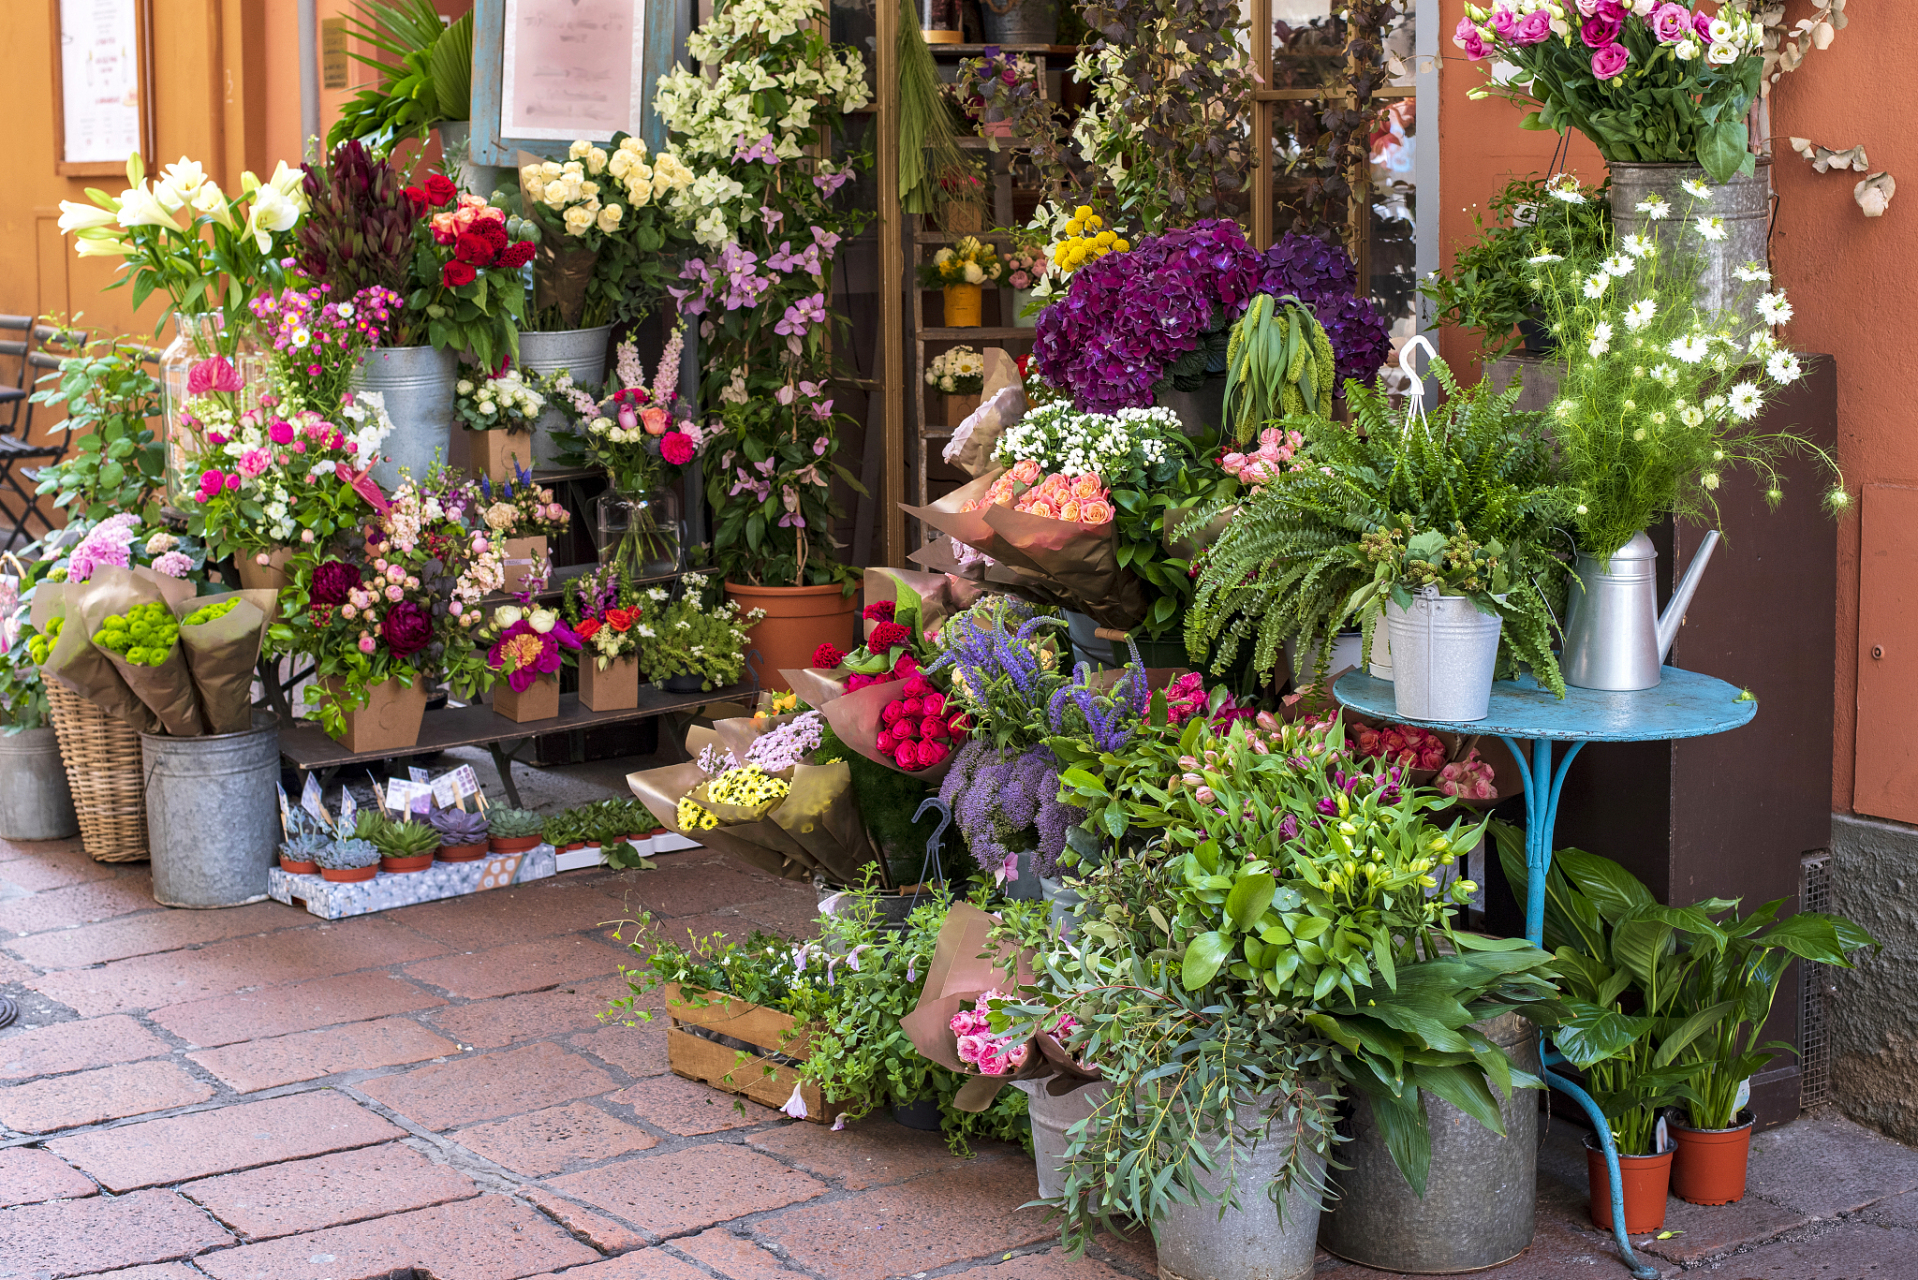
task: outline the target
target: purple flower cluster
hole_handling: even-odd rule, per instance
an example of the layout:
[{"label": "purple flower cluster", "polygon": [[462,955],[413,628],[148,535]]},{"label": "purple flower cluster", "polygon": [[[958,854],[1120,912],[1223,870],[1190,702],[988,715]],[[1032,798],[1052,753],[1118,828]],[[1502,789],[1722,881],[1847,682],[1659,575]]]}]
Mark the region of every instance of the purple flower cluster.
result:
[{"label": "purple flower cluster", "polygon": [[1147,407],[1169,385],[1177,364],[1190,363],[1206,339],[1232,325],[1257,293],[1293,294],[1311,306],[1326,329],[1338,359],[1338,377],[1371,377],[1389,353],[1389,331],[1374,303],[1353,296],[1356,269],[1342,248],[1293,232],[1262,255],[1250,247],[1236,222],[1210,219],[1144,239],[1131,251],[1107,254],[1074,272],[1066,295],[1039,315],[1034,350],[1046,382],[1069,391],[1080,411],[1109,413],[1125,407]]},{"label": "purple flower cluster", "polygon": [[1047,724],[1056,736],[1086,736],[1100,753],[1120,751],[1144,717],[1149,697],[1148,682],[1135,645],[1130,642],[1132,660],[1109,691],[1092,687],[1090,665],[1081,663],[1072,682],[1056,690],[1047,704]]},{"label": "purple flower cluster", "polygon": [[[940,798],[951,810],[977,864],[988,872],[1001,872],[1001,879],[1017,879],[1020,849],[1032,851],[1035,871],[1042,876],[1056,874],[1058,857],[1066,848],[1066,832],[1081,816],[1058,799],[1060,763],[1048,748],[1040,745],[1022,753],[1001,749],[975,736],[954,756],[954,766],[941,785]],[[1036,843],[1020,838],[1036,831]]]}]

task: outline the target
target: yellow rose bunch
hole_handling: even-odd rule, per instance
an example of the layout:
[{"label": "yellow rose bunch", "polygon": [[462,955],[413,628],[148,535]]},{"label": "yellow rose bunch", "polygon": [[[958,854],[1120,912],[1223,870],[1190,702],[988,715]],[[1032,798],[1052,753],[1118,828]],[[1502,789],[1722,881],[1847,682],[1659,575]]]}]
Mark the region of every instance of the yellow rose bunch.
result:
[{"label": "yellow rose bunch", "polygon": [[1129,251],[1131,244],[1106,226],[1104,220],[1088,206],[1078,206],[1064,228],[1064,236],[1053,247],[1052,260],[1062,273],[1069,275],[1078,268],[1109,253]]}]

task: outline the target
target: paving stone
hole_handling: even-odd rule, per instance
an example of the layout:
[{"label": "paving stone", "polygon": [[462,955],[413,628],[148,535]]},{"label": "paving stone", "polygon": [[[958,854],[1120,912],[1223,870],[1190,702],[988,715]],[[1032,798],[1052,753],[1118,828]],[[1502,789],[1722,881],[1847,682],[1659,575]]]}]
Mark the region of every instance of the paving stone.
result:
[{"label": "paving stone", "polygon": [[169,1262],[88,1275],[87,1280],[205,1280],[204,1274],[183,1263]]},{"label": "paving stone", "polygon": [[[264,902],[217,911],[151,910],[135,916],[52,933],[35,932],[35,936],[16,939],[8,945],[29,962],[45,969],[65,969],[105,963],[311,924],[313,917],[277,902]],[[102,886],[88,886],[99,892],[126,882],[114,881]],[[149,895],[144,903],[147,908],[157,907]]]},{"label": "paving stone", "polygon": [[657,1140],[642,1129],[614,1117],[585,1101],[455,1131],[450,1137],[478,1155],[526,1177],[539,1177],[562,1171],[574,1164],[599,1162],[655,1146]]},{"label": "paving stone", "polygon": [[81,842],[75,837],[64,841],[42,842],[15,841],[0,839],[0,864],[34,856],[35,851],[56,848],[78,850],[82,848]]},{"label": "paving stone", "polygon": [[612,1091],[618,1084],[600,1068],[552,1043],[540,1043],[501,1052],[465,1055],[456,1060],[366,1081],[360,1090],[429,1129],[442,1130],[476,1121],[503,1117]]},{"label": "paving stone", "polygon": [[527,1206],[502,1195],[486,1196],[228,1250],[200,1257],[195,1264],[216,1280],[389,1280],[390,1273],[409,1266],[443,1280],[511,1280],[599,1259],[600,1255]]},{"label": "paving stone", "polygon": [[254,1241],[316,1230],[444,1203],[478,1194],[478,1189],[469,1178],[400,1143],[388,1144],[284,1163],[186,1184],[178,1189],[243,1237]]},{"label": "paving stone", "polygon": [[[722,865],[664,865],[645,874],[633,887],[628,906],[648,910],[658,916],[674,918],[700,915],[736,908],[739,903],[767,900],[772,876],[729,862]],[[810,884],[802,887],[807,895],[813,894]],[[670,932],[675,938],[681,935],[676,928]]]},{"label": "paving stone", "polygon": [[1877,1201],[1918,1188],[1918,1151],[1893,1141],[1838,1115],[1807,1117],[1784,1127],[1753,1135],[1748,1191],[1779,1205],[1819,1218],[1832,1218],[1855,1211]]},{"label": "paving stone", "polygon": [[1731,1258],[1719,1265],[1719,1272],[1730,1280],[1907,1280],[1918,1272],[1918,1231],[1859,1222],[1846,1224],[1810,1239],[1775,1243]]},{"label": "paving stone", "polygon": [[443,951],[443,947],[386,920],[376,917],[285,930],[198,948],[121,960],[96,968],[60,971],[31,980],[30,986],[88,1016],[139,1009],[151,1009],[345,973],[420,960]]},{"label": "paving stone", "polygon": [[44,842],[28,849],[23,856],[8,861],[0,872],[0,879],[35,893],[90,881],[113,879],[117,874],[114,865],[94,862],[76,842]]},{"label": "paving stone", "polygon": [[0,1123],[23,1133],[42,1133],[188,1105],[210,1099],[216,1091],[171,1060],[113,1066],[0,1088]]},{"label": "paving stone", "polygon": [[694,1232],[743,1215],[784,1207],[825,1194],[824,1184],[736,1145],[712,1143],[665,1154],[637,1157],[596,1169],[549,1179],[547,1185],[561,1193],[604,1210],[655,1235],[666,1237]]},{"label": "paving stone", "polygon": [[1644,1250],[1670,1261],[1690,1265],[1724,1255],[1744,1245],[1767,1242],[1812,1220],[1809,1215],[1775,1205],[1748,1193],[1740,1202],[1721,1206],[1692,1205],[1675,1197],[1669,1198],[1663,1230],[1681,1233],[1663,1241],[1653,1237]]},{"label": "paving stone", "polygon": [[413,1063],[459,1052],[456,1044],[405,1018],[390,1018],[232,1045],[187,1055],[242,1094],[337,1073]]},{"label": "paving stone", "polygon": [[503,1047],[521,1040],[543,1038],[560,1032],[599,1027],[598,1014],[607,1008],[611,1000],[626,993],[625,981],[613,977],[587,980],[548,990],[444,1008],[431,1017],[435,1026],[464,1044],[476,1047]]},{"label": "paving stone", "polygon": [[232,1236],[202,1210],[170,1191],[144,1191],[131,1195],[70,1200],[23,1206],[0,1211],[0,1275],[20,1275],[49,1280],[187,1257],[231,1242]]},{"label": "paving stone", "polygon": [[36,893],[27,897],[0,902],[0,937],[11,938],[92,923],[138,912],[151,912],[161,909],[152,897],[150,876],[143,869],[109,878]]},{"label": "paving stone", "polygon": [[1909,1192],[1872,1205],[1863,1215],[1870,1220],[1884,1224],[1914,1228],[1918,1228],[1918,1192]]},{"label": "paving stone", "polygon": [[[882,1114],[851,1122],[839,1133],[826,1126],[801,1121],[746,1137],[748,1144],[852,1190],[888,1185],[924,1174],[953,1167],[956,1162],[940,1134],[909,1129]],[[1030,1157],[1003,1143],[975,1143],[975,1159],[996,1163],[1026,1163],[1030,1173]]]},{"label": "paving stone", "polygon": [[637,1021],[631,1026],[615,1024],[569,1036],[566,1042],[569,1046],[589,1054],[635,1078],[661,1075],[669,1070],[667,1039],[668,1021],[662,1016],[649,1023]]},{"label": "paving stone", "polygon": [[1088,1256],[1095,1257],[1127,1275],[1154,1278],[1158,1275],[1156,1247],[1150,1229],[1140,1225],[1124,1236],[1101,1232],[1088,1247]]},{"label": "paving stone", "polygon": [[733,1280],[790,1280],[796,1273],[784,1268],[778,1254],[746,1237],[733,1234],[723,1227],[714,1227],[692,1237],[683,1237],[673,1242],[673,1248]]},{"label": "paving stone", "polygon": [[27,983],[38,975],[35,971],[4,953],[0,953],[0,985],[11,983]]},{"label": "paving stone", "polygon": [[463,998],[478,999],[539,990],[616,973],[623,959],[631,958],[613,946],[586,937],[563,937],[517,943],[460,955],[446,956],[408,967],[405,976]]},{"label": "paving stone", "polygon": [[170,1054],[171,1048],[129,1016],[119,1015],[65,1022],[0,1034],[0,1080],[26,1080],[39,1076],[71,1072]]},{"label": "paving stone", "polygon": [[50,1142],[47,1147],[115,1192],[188,1180],[382,1142],[405,1136],[404,1131],[335,1090],[323,1089],[181,1116],[138,1123]]},{"label": "paving stone", "polygon": [[1123,1280],[1122,1274],[1103,1263],[1088,1257],[1072,1258],[1061,1248],[1040,1253],[1019,1255],[1007,1260],[995,1260],[952,1274],[970,1280]]},{"label": "paving stone", "polygon": [[612,927],[623,915],[620,904],[597,884],[582,884],[543,880],[527,885],[405,908],[391,913],[392,919],[453,949],[476,950],[496,946],[504,939],[522,941]]},{"label": "paving stone", "polygon": [[1035,1194],[1031,1176],[1013,1178],[1005,1166],[995,1163],[932,1173],[904,1184],[876,1188],[857,1197],[800,1206],[756,1224],[757,1235],[777,1244],[797,1265],[838,1280],[876,1280],[930,1270],[1056,1238],[1057,1230],[1039,1209],[1018,1209]]},{"label": "paving stone", "polygon": [[28,1147],[0,1148],[0,1207],[96,1195],[99,1190],[91,1180],[44,1149]]},{"label": "paving stone", "polygon": [[649,1243],[643,1235],[630,1228],[535,1186],[520,1186],[515,1193],[530,1201],[564,1227],[575,1237],[608,1254],[618,1254],[645,1247]]},{"label": "paving stone", "polygon": [[374,972],[344,975],[170,1006],[153,1012],[149,1020],[196,1046],[207,1048],[442,1006],[445,1000],[391,975]]},{"label": "paving stone", "polygon": [[654,1126],[680,1136],[695,1136],[758,1125],[785,1118],[779,1111],[705,1085],[668,1074],[646,1079],[611,1095],[610,1102],[633,1106],[636,1116]]},{"label": "paving stone", "polygon": [[562,1273],[533,1277],[529,1280],[711,1280],[706,1274],[693,1266],[658,1249],[651,1249],[625,1255]]}]

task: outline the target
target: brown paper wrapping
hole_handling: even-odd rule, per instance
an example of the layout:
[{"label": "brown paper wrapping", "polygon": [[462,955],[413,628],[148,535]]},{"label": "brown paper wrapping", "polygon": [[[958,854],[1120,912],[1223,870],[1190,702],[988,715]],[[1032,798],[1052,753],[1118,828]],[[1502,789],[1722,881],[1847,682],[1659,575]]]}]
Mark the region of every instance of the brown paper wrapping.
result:
[{"label": "brown paper wrapping", "polygon": [[[166,659],[158,668],[129,664],[118,654],[95,647],[119,673],[126,686],[154,713],[165,733],[178,737],[201,736],[206,730],[195,685],[178,639]],[[89,581],[72,590],[70,604],[89,637],[95,634],[106,615],[124,614],[136,606],[157,602],[172,609],[179,600],[191,599],[192,583],[181,583],[187,595],[163,589],[159,577],[106,565],[96,570]]]},{"label": "brown paper wrapping", "polygon": [[1040,1035],[1023,1065],[1011,1074],[984,1076],[957,1056],[957,1037],[950,1027],[951,1018],[991,989],[1013,996],[1015,988],[1033,985],[1030,951],[1013,951],[1010,943],[988,938],[997,918],[965,902],[955,902],[950,909],[939,935],[918,1003],[901,1024],[917,1051],[928,1059],[970,1078],[959,1090],[953,1105],[971,1113],[985,1110],[1007,1082],[1055,1078],[1047,1090],[1052,1093],[1066,1092],[1098,1077],[1081,1069],[1051,1036]]},{"label": "brown paper wrapping", "polygon": [[[947,618],[969,609],[987,594],[986,588],[977,581],[944,572],[929,573],[889,567],[868,567],[863,573],[863,596],[866,606],[889,600],[897,602],[901,584],[918,595],[921,605],[921,629],[929,633],[937,633]],[[869,635],[876,622],[865,618],[862,635]]]},{"label": "brown paper wrapping", "polygon": [[828,704],[845,695],[847,678],[851,673],[841,668],[830,669],[809,668],[805,669],[782,669],[780,673],[803,702],[816,709],[822,709]]},{"label": "brown paper wrapping", "polygon": [[[983,388],[980,404],[959,423],[955,425],[954,434],[942,451],[943,459],[959,467],[969,475],[978,477],[994,469],[993,456],[997,442],[1006,427],[1022,419],[1028,409],[1028,402],[1014,364],[1011,384],[995,385],[990,374]],[[988,361],[997,349],[988,348]]]},{"label": "brown paper wrapping", "polygon": [[847,747],[895,772],[905,773],[930,785],[938,785],[950,770],[959,744],[947,739],[948,757],[938,764],[924,769],[909,771],[900,769],[895,759],[879,752],[875,744],[884,706],[900,696],[901,682],[888,682],[845,694],[819,708],[836,734]]},{"label": "brown paper wrapping", "polygon": [[[182,622],[180,644],[199,699],[208,734],[243,733],[251,728],[251,689],[265,633],[278,603],[275,589],[254,589],[186,599],[172,604],[173,612]],[[237,595],[241,602],[219,620],[192,626],[183,625],[186,617],[203,607],[221,603]]]},{"label": "brown paper wrapping", "polygon": [[35,627],[43,630],[54,617],[67,619],[60,636],[41,671],[44,677],[97,704],[105,714],[142,733],[157,732],[160,726],[152,711],[132,691],[106,653],[93,645],[73,605],[73,596],[84,584],[44,582],[36,586],[31,617]]},{"label": "brown paper wrapping", "polygon": [[[792,717],[718,721],[713,729],[689,728],[685,746],[695,761],[628,774],[629,789],[666,828],[783,878],[805,881],[818,874],[837,886],[856,883],[865,864],[876,858],[859,813],[847,764],[801,765],[777,775],[789,781],[789,796],[752,812],[709,800],[696,758],[708,744],[725,747],[741,760],[755,737]],[[682,829],[677,822],[677,803],[688,794],[722,820],[719,827],[701,830]]]}]

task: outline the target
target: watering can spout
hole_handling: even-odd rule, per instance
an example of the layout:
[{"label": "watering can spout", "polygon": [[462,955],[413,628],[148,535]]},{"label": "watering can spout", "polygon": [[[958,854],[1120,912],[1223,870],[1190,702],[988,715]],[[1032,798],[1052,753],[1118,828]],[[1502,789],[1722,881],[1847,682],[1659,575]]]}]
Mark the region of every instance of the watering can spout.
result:
[{"label": "watering can spout", "polygon": [[1657,620],[1656,633],[1660,663],[1664,661],[1675,641],[1677,633],[1711,556],[1719,540],[1719,531],[1713,530],[1707,533],[1680,580],[1676,583],[1670,601]]}]

